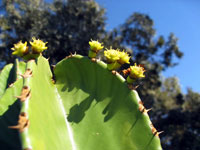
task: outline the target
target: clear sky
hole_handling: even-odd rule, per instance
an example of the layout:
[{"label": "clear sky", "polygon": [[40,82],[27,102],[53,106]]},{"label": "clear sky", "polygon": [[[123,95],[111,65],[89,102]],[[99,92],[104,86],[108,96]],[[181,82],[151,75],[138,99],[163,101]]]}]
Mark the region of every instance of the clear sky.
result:
[{"label": "clear sky", "polygon": [[166,77],[177,76],[183,92],[185,92],[188,87],[192,88],[195,91],[200,93],[200,0],[147,0],[96,0],[102,7],[106,8],[107,25],[105,29],[110,30],[119,25],[124,23],[127,18],[134,12],[138,12],[148,14],[154,21],[154,26],[157,31],[157,35],[163,35],[167,37],[171,31],[179,38],[178,44],[180,49],[184,54],[183,58],[179,61],[179,65],[168,70],[162,73]]}]

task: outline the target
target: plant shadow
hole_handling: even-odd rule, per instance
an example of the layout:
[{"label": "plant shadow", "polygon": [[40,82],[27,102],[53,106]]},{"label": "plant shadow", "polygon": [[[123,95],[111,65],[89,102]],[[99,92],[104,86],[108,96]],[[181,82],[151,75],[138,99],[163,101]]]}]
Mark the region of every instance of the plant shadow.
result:
[{"label": "plant shadow", "polygon": [[[69,113],[67,118],[69,122],[80,123],[78,122],[82,121],[86,114],[86,111],[89,110],[92,105],[93,101],[95,103],[94,107],[106,99],[110,99],[104,104],[106,105],[102,105],[102,115],[104,115],[104,120],[102,121],[106,122],[110,120],[120,108],[129,105],[130,107],[130,112],[133,105],[133,104],[129,98],[127,98],[130,94],[131,91],[128,88],[126,84],[122,83],[122,81],[114,75],[112,73],[101,66],[96,64],[95,62],[91,63],[91,60],[90,60],[86,58],[82,58],[82,60],[74,60],[70,58],[72,62],[69,64],[72,65],[73,69],[76,68],[79,72],[78,71],[79,77],[76,73],[76,79],[73,74],[74,73],[70,74],[71,73],[66,74],[67,82],[68,83],[63,84],[63,86],[61,89],[62,92],[70,92],[74,89],[79,89],[85,93],[89,95],[87,98],[80,99],[78,104],[73,105],[70,109],[69,107]],[[87,67],[83,67],[85,62],[87,63]]]},{"label": "plant shadow", "polygon": [[3,150],[21,150],[22,148],[22,147],[18,130],[14,129],[10,129],[9,126],[12,126],[17,125],[18,121],[18,117],[20,113],[20,108],[21,108],[19,100],[16,100],[15,103],[12,104],[5,113],[0,116],[0,149]]}]

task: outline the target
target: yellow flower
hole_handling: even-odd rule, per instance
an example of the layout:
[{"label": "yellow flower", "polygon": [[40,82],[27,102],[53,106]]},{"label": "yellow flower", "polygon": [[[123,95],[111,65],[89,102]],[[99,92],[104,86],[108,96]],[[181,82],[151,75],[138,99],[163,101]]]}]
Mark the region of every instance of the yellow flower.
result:
[{"label": "yellow flower", "polygon": [[101,42],[100,44],[100,42],[91,40],[89,43],[90,46],[90,50],[96,52],[96,53],[101,50],[102,50],[104,46],[103,47]]},{"label": "yellow flower", "polygon": [[117,50],[112,49],[104,51],[104,54],[108,61],[108,63],[112,63],[118,61],[120,58],[119,51]]},{"label": "yellow flower", "polygon": [[40,40],[35,38],[35,37],[32,38],[33,40],[34,41],[29,43],[32,45],[32,49],[33,53],[37,54],[42,52],[48,48],[46,47],[47,41],[45,44],[44,42]]},{"label": "yellow flower", "polygon": [[137,67],[136,62],[134,66],[130,66],[130,77],[134,79],[142,78],[146,76],[144,74],[145,70],[142,66],[138,65]]},{"label": "yellow flower", "polygon": [[128,55],[129,54],[123,51],[121,53],[120,51],[118,52],[119,54],[120,59],[117,61],[121,64],[125,64],[125,63],[129,64],[130,62],[129,63],[130,56]]},{"label": "yellow flower", "polygon": [[21,42],[23,41],[19,41],[16,45],[15,43],[13,48],[11,48],[11,50],[15,51],[11,54],[16,55],[21,57],[27,54],[28,53],[28,49],[27,42],[23,43]]}]

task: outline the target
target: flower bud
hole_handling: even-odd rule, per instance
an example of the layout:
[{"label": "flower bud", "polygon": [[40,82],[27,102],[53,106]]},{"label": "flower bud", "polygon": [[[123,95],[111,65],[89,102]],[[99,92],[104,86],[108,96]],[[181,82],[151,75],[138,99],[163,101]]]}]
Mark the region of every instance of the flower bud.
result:
[{"label": "flower bud", "polygon": [[103,49],[104,45],[103,47],[102,44],[97,41],[90,40],[92,41],[89,42],[90,48],[89,52],[88,57],[93,58],[95,58],[98,52]]},{"label": "flower bud", "polygon": [[91,40],[89,43],[90,47],[90,50],[97,53],[98,52],[103,49],[104,45],[103,47],[101,42],[100,44],[100,42]]},{"label": "flower bud", "polygon": [[32,47],[31,46],[33,54],[38,54],[42,52],[48,48],[46,46],[47,42],[45,43],[42,41],[38,39],[38,41],[35,37],[31,38],[33,39],[33,42],[30,42],[30,43]]},{"label": "flower bud", "polygon": [[137,66],[136,62],[134,66],[130,66],[130,76],[131,78],[135,78],[136,79],[145,77],[144,73],[145,71],[143,67],[139,65]]},{"label": "flower bud", "polygon": [[27,42],[23,43],[21,42],[23,41],[19,41],[16,45],[15,43],[13,48],[11,48],[11,50],[15,51],[11,53],[14,55],[16,55],[22,57],[28,53],[28,49]]},{"label": "flower bud", "polygon": [[134,82],[135,82],[136,79],[143,78],[145,77],[144,72],[145,72],[144,68],[140,65],[138,65],[137,67],[136,62],[134,66],[130,66],[130,74],[127,78],[127,82],[130,84]]}]

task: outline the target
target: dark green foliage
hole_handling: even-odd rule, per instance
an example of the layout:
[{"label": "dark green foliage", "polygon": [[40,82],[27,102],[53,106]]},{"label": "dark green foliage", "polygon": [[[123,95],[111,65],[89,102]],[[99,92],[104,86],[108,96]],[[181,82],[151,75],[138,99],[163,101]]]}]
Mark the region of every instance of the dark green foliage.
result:
[{"label": "dark green foliage", "polygon": [[90,39],[98,40],[104,43],[105,47],[122,48],[126,49],[132,55],[131,66],[135,62],[145,65],[146,73],[146,78],[138,81],[140,85],[138,89],[141,98],[147,108],[153,107],[154,108],[150,115],[158,131],[163,130],[164,132],[161,136],[161,138],[164,149],[177,150],[195,150],[200,149],[198,146],[200,142],[200,134],[198,120],[198,112],[200,107],[199,100],[199,94],[188,90],[188,94],[183,94],[180,89],[179,84],[176,79],[172,78],[165,81],[161,81],[160,73],[168,68],[177,64],[172,58],[181,58],[182,54],[179,50],[176,37],[172,32],[167,38],[162,36],[155,37],[156,32],[153,21],[148,15],[135,13],[129,17],[125,23],[109,32],[105,31],[105,22],[104,9],[100,7],[93,0],[68,0],[66,3],[61,0],[56,0],[52,3],[47,3],[41,0],[2,0],[1,6],[2,14],[0,18],[0,62],[13,62],[13,57],[10,55],[13,44],[19,41],[31,40],[32,36],[48,41],[49,50],[45,52],[46,57],[50,57],[50,61],[54,63],[57,62],[69,54],[76,52],[86,56],[89,48],[88,43]]},{"label": "dark green foliage", "polygon": [[34,36],[48,42],[48,47],[49,51],[45,53],[47,57],[50,57],[50,62],[56,62],[60,60],[71,53],[76,52],[80,54],[87,55],[88,51],[88,41],[91,39],[100,39],[105,31],[104,30],[104,19],[105,21],[104,13],[104,9],[100,8],[95,2],[91,1],[75,0],[77,1],[70,0],[66,2],[60,1],[55,1],[51,4],[48,4],[43,1],[39,0],[16,0],[10,1],[2,0],[2,6],[5,10],[4,14],[0,19],[1,28],[0,29],[1,39],[0,39],[2,43],[0,49],[1,57],[1,61],[13,62],[13,57],[9,54],[11,54],[10,48],[13,47],[13,43],[20,41],[30,40]]},{"label": "dark green foliage", "polygon": [[186,94],[181,94],[180,87],[177,78],[168,78],[163,82],[162,86],[156,93],[155,101],[153,109],[152,116],[153,121],[159,129],[165,131],[161,137],[162,144],[164,149],[177,150],[198,150],[200,147],[199,142],[200,144],[200,126],[199,122],[200,122],[199,118],[200,104],[200,94],[192,91],[190,88]]}]

